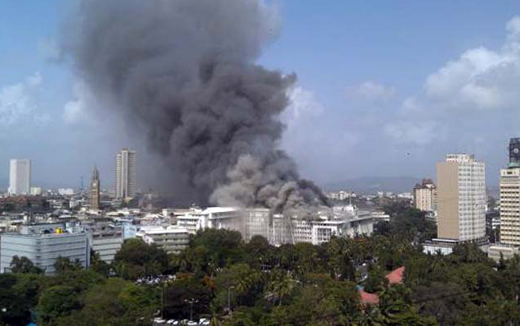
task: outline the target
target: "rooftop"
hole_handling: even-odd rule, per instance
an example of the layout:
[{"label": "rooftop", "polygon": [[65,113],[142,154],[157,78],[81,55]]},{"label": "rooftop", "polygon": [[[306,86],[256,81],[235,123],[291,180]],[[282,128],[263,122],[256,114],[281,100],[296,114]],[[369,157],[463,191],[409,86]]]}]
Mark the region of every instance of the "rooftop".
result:
[{"label": "rooftop", "polygon": [[161,227],[157,227],[156,226],[152,227],[144,227],[139,230],[138,233],[151,235],[152,234],[165,234],[182,233],[186,233],[190,232],[185,228],[176,226]]},{"label": "rooftop", "polygon": [[400,267],[387,274],[386,277],[388,280],[390,285],[397,284],[402,284],[403,282],[405,267],[406,266],[401,266],[403,267]]},{"label": "rooftop", "polygon": [[221,213],[232,212],[236,212],[237,210],[236,208],[230,207],[209,207],[202,211],[202,213],[207,214]]}]

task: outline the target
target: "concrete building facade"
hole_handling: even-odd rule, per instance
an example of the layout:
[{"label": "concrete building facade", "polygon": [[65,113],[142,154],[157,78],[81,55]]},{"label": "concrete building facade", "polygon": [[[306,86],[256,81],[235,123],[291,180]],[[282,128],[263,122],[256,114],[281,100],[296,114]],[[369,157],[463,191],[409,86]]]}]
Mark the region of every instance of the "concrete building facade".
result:
[{"label": "concrete building facade", "polygon": [[73,262],[78,260],[85,269],[89,266],[90,250],[86,233],[69,233],[63,232],[63,229],[54,225],[49,225],[42,227],[29,227],[25,228],[19,233],[6,233],[1,235],[0,242],[0,273],[10,272],[10,265],[14,256],[25,257],[31,260],[34,265],[44,270],[45,274],[52,275],[55,273],[54,265],[58,257],[67,258]]},{"label": "concrete building facade", "polygon": [[431,212],[436,210],[437,194],[437,189],[435,185],[431,179],[423,179],[421,184],[417,184],[414,188],[413,197],[414,203],[414,207],[422,211]]},{"label": "concrete building facade", "polygon": [[511,138],[509,145],[509,162],[506,169],[501,169],[500,174],[500,243],[511,246],[520,246],[520,138]]},{"label": "concrete building facade", "polygon": [[271,215],[270,210],[266,208],[250,208],[243,211],[245,221],[244,222],[244,237],[245,241],[249,241],[253,237],[257,235],[269,240],[271,235],[270,233]]},{"label": "concrete building facade", "polygon": [[511,169],[501,169],[500,173],[500,238],[502,243],[513,245],[520,245],[520,168],[515,168]]},{"label": "concrete building facade", "polygon": [[27,159],[10,159],[10,177],[9,194],[14,195],[29,195],[31,186],[31,161]]},{"label": "concrete building facade", "polygon": [[442,239],[450,239],[464,241],[470,241],[480,239],[485,237],[485,215],[487,199],[485,184],[485,163],[476,161],[473,155],[463,154],[447,154],[445,162],[437,163],[437,189],[438,227],[438,237]]},{"label": "concrete building facade", "polygon": [[108,223],[98,223],[87,227],[90,248],[98,254],[101,260],[107,263],[111,263],[114,259],[115,255],[121,248],[124,241],[124,231],[122,226],[115,226]]},{"label": "concrete building facade", "polygon": [[164,249],[168,253],[178,253],[184,249],[188,246],[191,233],[186,229],[181,227],[175,226],[161,227],[163,226],[156,226],[152,227],[145,227],[139,230],[136,235],[140,238],[145,242],[149,244],[156,244],[160,248]]}]

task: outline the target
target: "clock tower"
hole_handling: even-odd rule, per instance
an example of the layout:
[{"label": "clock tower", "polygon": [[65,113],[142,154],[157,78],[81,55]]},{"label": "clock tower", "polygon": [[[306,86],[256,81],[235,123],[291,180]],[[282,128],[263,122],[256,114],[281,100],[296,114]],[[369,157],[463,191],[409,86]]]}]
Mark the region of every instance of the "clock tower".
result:
[{"label": "clock tower", "polygon": [[510,139],[509,148],[509,163],[508,167],[513,168],[520,167],[520,138],[512,138]]},{"label": "clock tower", "polygon": [[99,172],[95,166],[93,173],[91,184],[90,203],[90,209],[94,210],[98,210],[100,207],[100,183]]}]

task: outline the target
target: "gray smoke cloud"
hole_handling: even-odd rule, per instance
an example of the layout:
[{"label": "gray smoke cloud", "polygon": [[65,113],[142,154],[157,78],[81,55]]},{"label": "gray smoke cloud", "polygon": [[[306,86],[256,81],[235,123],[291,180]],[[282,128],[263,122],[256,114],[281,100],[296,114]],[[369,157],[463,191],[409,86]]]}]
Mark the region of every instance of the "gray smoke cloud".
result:
[{"label": "gray smoke cloud", "polygon": [[156,173],[163,174],[174,194],[180,198],[184,194],[201,202],[244,207],[263,206],[277,212],[315,208],[327,203],[321,191],[309,181],[302,180],[292,159],[278,147],[285,126],[280,122],[280,115],[288,105],[287,91],[293,86],[296,77],[265,69],[255,63],[263,47],[276,38],[281,25],[276,10],[259,0],[84,0],[79,7],[79,14],[64,44],[65,52],[71,57],[78,75],[99,98],[106,99],[106,109],[116,110],[138,134],[145,133],[150,150],[159,154],[166,168]]}]

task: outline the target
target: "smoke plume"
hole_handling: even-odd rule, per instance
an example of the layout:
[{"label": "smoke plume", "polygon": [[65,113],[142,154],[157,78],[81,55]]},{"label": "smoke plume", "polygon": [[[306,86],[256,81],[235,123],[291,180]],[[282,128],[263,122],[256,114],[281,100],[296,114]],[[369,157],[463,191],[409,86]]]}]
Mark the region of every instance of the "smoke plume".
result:
[{"label": "smoke plume", "polygon": [[300,178],[293,160],[278,147],[284,126],[278,119],[288,104],[287,92],[294,84],[296,77],[265,69],[255,63],[263,47],[276,38],[280,25],[276,9],[267,5],[261,0],[84,0],[79,7],[80,14],[65,45],[65,50],[72,59],[78,75],[99,98],[109,99],[105,109],[118,110],[119,115],[128,122],[128,126],[146,134],[149,149],[159,155],[166,164],[168,170],[156,172],[173,175],[180,181],[168,185],[179,195],[183,193],[197,194],[199,200],[221,205],[246,207],[263,206],[278,212],[311,208],[324,204],[325,200],[318,188],[311,183]]}]

